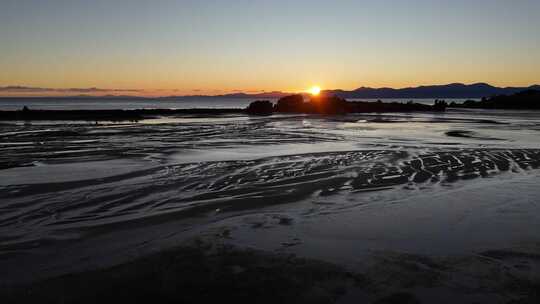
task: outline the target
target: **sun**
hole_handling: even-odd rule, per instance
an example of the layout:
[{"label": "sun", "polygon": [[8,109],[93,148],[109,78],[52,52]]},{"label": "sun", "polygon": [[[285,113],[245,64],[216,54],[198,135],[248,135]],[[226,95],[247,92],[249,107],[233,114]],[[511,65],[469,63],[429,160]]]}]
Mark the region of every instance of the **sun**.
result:
[{"label": "sun", "polygon": [[321,88],[318,86],[314,86],[309,89],[309,93],[310,93],[315,96],[319,95],[321,91]]}]

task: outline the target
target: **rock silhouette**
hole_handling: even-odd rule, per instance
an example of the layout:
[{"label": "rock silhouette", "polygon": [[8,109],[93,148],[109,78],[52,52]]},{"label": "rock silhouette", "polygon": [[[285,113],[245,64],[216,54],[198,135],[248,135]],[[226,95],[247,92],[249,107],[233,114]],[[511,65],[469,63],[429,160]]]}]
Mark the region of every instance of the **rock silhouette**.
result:
[{"label": "rock silhouette", "polygon": [[309,103],[311,104],[312,110],[313,113],[324,114],[343,114],[351,112],[351,107],[352,103],[347,102],[345,99],[335,96],[330,96],[320,95],[318,96],[312,96]]},{"label": "rock silhouette", "polygon": [[287,113],[305,113],[308,111],[308,107],[305,104],[303,95],[297,94],[283,97],[279,99],[274,109],[276,112]]},{"label": "rock silhouette", "polygon": [[540,109],[540,90],[526,90],[512,95],[500,95],[487,98],[483,98],[479,101],[472,100],[468,100],[461,104],[453,102],[448,107],[459,108],[471,108],[494,109]]},{"label": "rock silhouette", "polygon": [[400,112],[423,111],[445,111],[447,104],[444,100],[436,100],[434,105],[428,105],[411,102],[405,103],[392,102],[394,103],[383,103],[382,101],[374,102],[368,102],[360,101],[350,102],[340,97],[333,95],[326,95],[312,96],[307,102],[302,95],[291,95],[279,99],[274,109],[275,112],[282,113],[328,114],[364,113],[369,112]]},{"label": "rock silhouette", "polygon": [[246,112],[251,115],[271,115],[273,112],[273,105],[270,101],[266,100],[258,100],[248,104],[250,105],[246,108]]}]

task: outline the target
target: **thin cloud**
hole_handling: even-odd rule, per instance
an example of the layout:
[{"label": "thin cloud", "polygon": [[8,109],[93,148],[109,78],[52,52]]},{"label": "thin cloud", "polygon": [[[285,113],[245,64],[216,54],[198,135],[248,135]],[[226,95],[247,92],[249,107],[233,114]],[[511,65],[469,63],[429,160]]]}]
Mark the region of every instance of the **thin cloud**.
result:
[{"label": "thin cloud", "polygon": [[43,88],[37,87],[14,86],[3,86],[5,87],[0,87],[0,92],[12,92],[31,93],[37,93],[50,91],[50,89]]},{"label": "thin cloud", "polygon": [[83,93],[87,94],[96,93],[140,93],[144,90],[132,89],[109,89],[93,87],[87,88],[47,88],[41,87],[19,86],[4,86],[0,88],[0,92],[17,93]]}]

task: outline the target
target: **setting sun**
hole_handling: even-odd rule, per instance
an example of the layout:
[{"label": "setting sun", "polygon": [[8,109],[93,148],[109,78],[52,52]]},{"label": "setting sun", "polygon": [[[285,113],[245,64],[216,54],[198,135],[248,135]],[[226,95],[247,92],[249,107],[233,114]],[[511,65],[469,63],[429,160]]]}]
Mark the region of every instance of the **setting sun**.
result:
[{"label": "setting sun", "polygon": [[317,86],[313,86],[313,87],[309,89],[309,91],[312,95],[316,95],[315,96],[320,94],[321,90],[321,88]]}]

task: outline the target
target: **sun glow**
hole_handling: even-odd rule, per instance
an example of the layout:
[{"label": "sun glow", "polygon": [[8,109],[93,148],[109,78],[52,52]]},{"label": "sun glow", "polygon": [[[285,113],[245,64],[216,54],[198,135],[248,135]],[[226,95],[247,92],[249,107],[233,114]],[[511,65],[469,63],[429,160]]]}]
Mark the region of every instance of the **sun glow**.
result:
[{"label": "sun glow", "polygon": [[309,89],[309,93],[315,96],[319,95],[321,91],[321,88],[317,86],[313,86],[313,87]]}]

